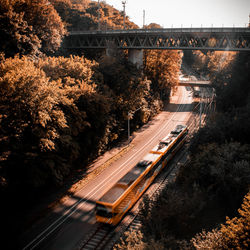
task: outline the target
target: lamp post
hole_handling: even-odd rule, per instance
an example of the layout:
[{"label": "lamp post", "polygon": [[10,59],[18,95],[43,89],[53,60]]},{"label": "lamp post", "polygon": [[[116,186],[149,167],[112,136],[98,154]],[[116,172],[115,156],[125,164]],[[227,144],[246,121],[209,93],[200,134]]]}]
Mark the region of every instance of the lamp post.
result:
[{"label": "lamp post", "polygon": [[125,15],[126,17],[125,11],[126,5],[126,1],[122,1],[123,7],[123,13],[124,17],[123,18],[123,26],[125,30]]},{"label": "lamp post", "polygon": [[202,90],[201,92],[200,107],[200,117],[199,124],[199,128],[201,128],[202,122],[202,116],[203,106],[202,108],[203,104],[203,95],[204,97],[203,92]]},{"label": "lamp post", "polygon": [[[139,108],[134,111],[128,111],[128,144],[130,141],[130,118],[131,120],[133,116],[132,115],[136,112],[142,108],[141,106],[140,108]],[[130,117],[131,115],[131,119]]]},{"label": "lamp post", "polygon": [[129,144],[130,134],[130,114],[132,113],[128,112],[128,142]]}]

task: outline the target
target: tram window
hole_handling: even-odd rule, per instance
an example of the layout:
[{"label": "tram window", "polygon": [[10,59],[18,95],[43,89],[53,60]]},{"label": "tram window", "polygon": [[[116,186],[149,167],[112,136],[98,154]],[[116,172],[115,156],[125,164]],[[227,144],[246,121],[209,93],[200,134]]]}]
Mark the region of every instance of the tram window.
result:
[{"label": "tram window", "polygon": [[97,204],[96,207],[96,215],[107,218],[111,218],[113,217],[112,210],[108,208],[107,208],[104,206],[100,204]]},{"label": "tram window", "polygon": [[150,165],[151,163],[152,165],[152,161],[148,161],[145,160],[141,161],[135,166],[142,167],[146,167]]},{"label": "tram window", "polygon": [[171,134],[175,136],[179,134],[181,132],[179,131],[173,130],[175,131],[171,131]]}]

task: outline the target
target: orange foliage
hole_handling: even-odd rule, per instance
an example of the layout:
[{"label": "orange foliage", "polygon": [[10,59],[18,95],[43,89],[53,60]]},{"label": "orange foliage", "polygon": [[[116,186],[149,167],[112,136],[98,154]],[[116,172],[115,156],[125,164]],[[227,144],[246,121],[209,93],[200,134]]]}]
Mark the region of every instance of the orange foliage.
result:
[{"label": "orange foliage", "polygon": [[148,77],[152,82],[153,88],[156,91],[160,91],[162,90],[168,92],[171,87],[179,85],[178,84],[178,72],[180,71],[181,61],[181,57],[178,51],[164,50],[154,50],[145,52],[145,72]]},{"label": "orange foliage", "polygon": [[227,218],[226,224],[222,225],[221,229],[223,240],[228,248],[239,249],[248,249],[250,246],[250,191],[244,198],[243,205],[242,203],[241,209],[238,210],[240,217],[236,217],[232,219]]},{"label": "orange foliage", "polygon": [[1,37],[0,46],[0,50],[5,52],[6,56],[12,56],[16,53],[26,54],[33,53],[37,53],[41,49],[44,51],[54,51],[59,48],[63,37],[66,33],[66,31],[60,17],[48,0],[14,0],[10,1],[6,0],[0,0],[0,7],[1,14],[0,19],[0,33]]},{"label": "orange foliage", "polygon": [[[90,85],[93,73],[90,68],[94,65],[89,61],[78,57],[64,58],[49,58],[41,59],[35,63],[27,57],[20,58],[17,56],[14,58],[4,59],[0,65],[0,105],[1,109],[0,130],[0,141],[1,155],[8,151],[13,156],[5,158],[0,162],[10,170],[8,166],[14,164],[18,161],[20,165],[18,169],[22,169],[22,163],[25,166],[32,166],[33,176],[32,182],[36,185],[40,182],[46,181],[46,177],[41,177],[45,165],[53,174],[56,182],[61,182],[64,175],[68,173],[73,160],[79,157],[80,149],[79,142],[73,138],[77,136],[92,125],[86,118],[86,110],[78,108],[79,98],[89,98],[90,100],[91,95],[95,95],[94,84]],[[59,156],[50,158],[51,151]],[[37,158],[44,158],[44,161],[38,161]],[[54,70],[57,73],[52,78]],[[65,165],[64,156],[67,160]],[[23,169],[24,175],[27,170]],[[44,172],[45,176],[50,174]],[[0,154],[0,160],[3,159]],[[104,101],[97,101],[101,103]]]},{"label": "orange foliage", "polygon": [[[63,0],[51,0],[52,3],[58,11],[65,22],[69,23],[69,29],[78,30],[96,30],[98,27],[98,12],[99,10],[100,20],[100,30],[119,29],[123,29],[123,13],[117,10],[105,2],[100,2],[100,9],[98,10],[98,4],[96,0],[96,2],[87,0],[72,0],[72,5],[70,6],[65,4]],[[130,21],[128,15],[125,18],[125,25],[127,29],[131,29],[138,28],[138,26]]]},{"label": "orange foliage", "polygon": [[230,66],[234,60],[236,55],[237,55],[237,52],[231,52],[219,51],[207,52],[205,55],[203,52],[199,51],[195,51],[193,52],[194,60],[194,64],[193,66],[195,70],[201,73],[206,74],[214,75]]},{"label": "orange foliage", "polygon": [[250,243],[250,239],[249,235],[250,231],[250,193],[245,195],[243,203],[241,207],[242,208],[238,210],[241,217],[236,217],[232,219],[227,218],[226,224],[221,226],[221,229],[216,229],[206,233],[204,230],[202,233],[196,235],[191,241],[196,249],[249,249]]}]

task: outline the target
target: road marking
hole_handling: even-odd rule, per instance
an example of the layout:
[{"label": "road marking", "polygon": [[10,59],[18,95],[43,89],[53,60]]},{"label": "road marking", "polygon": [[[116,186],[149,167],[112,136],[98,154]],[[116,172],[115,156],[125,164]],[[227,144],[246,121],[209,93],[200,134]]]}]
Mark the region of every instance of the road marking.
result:
[{"label": "road marking", "polygon": [[[29,249],[33,249],[37,246],[45,239],[51,234],[62,224],[75,212],[77,208],[79,208],[86,203],[87,198],[83,198],[78,201],[62,215],[55,221],[49,226],[45,229],[28,244],[22,249],[24,250]],[[120,172],[124,170],[124,165],[126,165],[130,160],[134,158],[135,155],[143,151],[143,149],[151,143],[154,139],[158,137],[161,132],[168,127],[169,123],[173,121],[173,117],[182,109],[184,109],[183,103],[182,103],[186,96],[187,95],[182,95],[181,101],[182,102],[178,104],[178,106],[177,110],[173,113],[171,117],[157,133],[156,135],[155,135],[145,144],[130,157],[114,172],[113,171],[112,176],[110,176],[105,179],[97,185],[94,189],[89,192],[86,196],[90,196],[88,199],[92,198],[99,190],[100,185],[102,189],[103,185],[102,184],[106,183],[107,180],[112,179],[117,176]],[[76,194],[82,190],[81,188]],[[34,245],[33,245],[36,241],[38,242]],[[78,207],[76,206],[81,205]],[[38,239],[41,238],[40,240]]]}]

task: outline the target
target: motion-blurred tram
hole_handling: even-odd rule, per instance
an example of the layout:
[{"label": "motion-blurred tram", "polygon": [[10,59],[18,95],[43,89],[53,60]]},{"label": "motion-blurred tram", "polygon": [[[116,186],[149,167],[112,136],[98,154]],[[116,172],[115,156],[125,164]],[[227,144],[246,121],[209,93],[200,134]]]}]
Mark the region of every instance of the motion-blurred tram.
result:
[{"label": "motion-blurred tram", "polygon": [[152,150],[115,184],[96,202],[96,220],[99,222],[113,225],[117,225],[125,214],[135,203],[142,195],[162,169],[166,167],[168,163],[185,142],[188,132],[187,126],[183,125],[178,125],[175,129],[158,143]]}]

